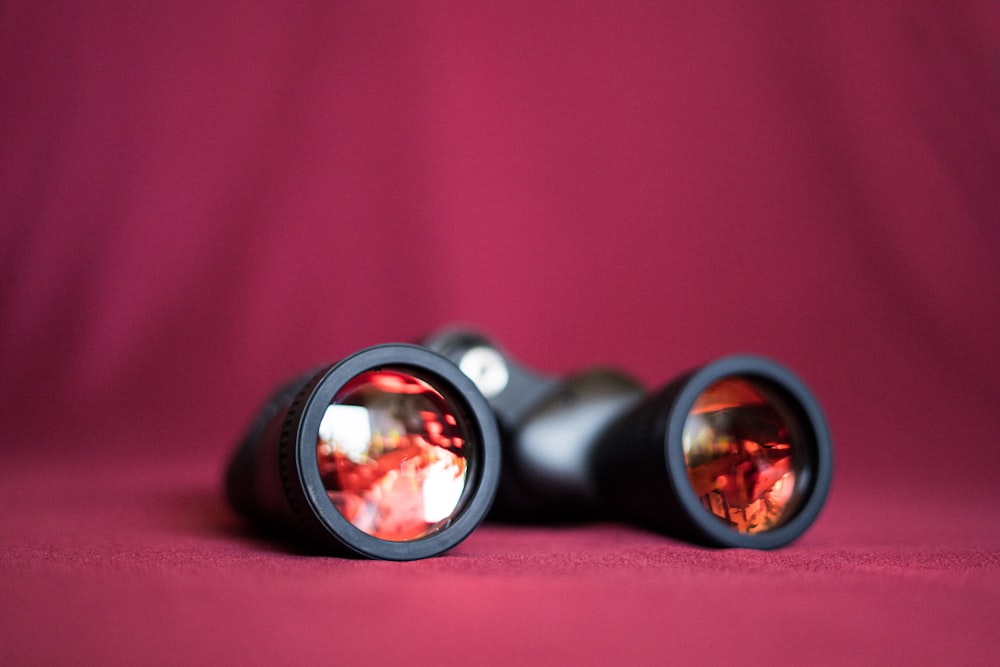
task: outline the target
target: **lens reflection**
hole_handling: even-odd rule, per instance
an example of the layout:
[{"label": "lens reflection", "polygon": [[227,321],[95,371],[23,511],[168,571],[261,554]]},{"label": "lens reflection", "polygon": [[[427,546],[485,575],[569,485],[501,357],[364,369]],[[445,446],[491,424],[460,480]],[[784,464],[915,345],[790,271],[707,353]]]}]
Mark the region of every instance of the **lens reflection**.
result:
[{"label": "lens reflection", "polygon": [[737,532],[751,534],[772,529],[791,516],[796,502],[796,478],[801,475],[802,455],[784,411],[767,399],[759,387],[747,379],[732,377],[716,381],[697,398],[685,422],[682,439],[689,481],[704,507]]},{"label": "lens reflection", "polygon": [[384,369],[360,374],[343,387],[326,410],[318,434],[317,455],[321,477],[330,499],[341,514],[356,527],[372,536],[391,541],[410,541],[429,535],[444,527],[461,509],[469,459],[477,445],[454,399],[438,391],[424,380],[402,370]]}]

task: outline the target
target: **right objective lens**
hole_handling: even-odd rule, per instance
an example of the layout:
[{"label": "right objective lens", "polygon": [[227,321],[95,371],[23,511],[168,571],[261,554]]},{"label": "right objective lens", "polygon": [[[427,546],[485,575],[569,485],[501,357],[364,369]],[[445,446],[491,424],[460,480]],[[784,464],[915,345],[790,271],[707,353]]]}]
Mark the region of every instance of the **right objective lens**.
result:
[{"label": "right objective lens", "polygon": [[653,418],[665,457],[662,493],[676,500],[675,510],[659,517],[649,508],[636,508],[651,522],[711,545],[769,549],[783,546],[801,535],[814,521],[827,498],[832,472],[832,448],[828,427],[815,397],[792,372],[772,360],[749,356],[731,356],[713,362],[679,378],[649,399],[639,413]]},{"label": "right objective lens", "polygon": [[685,421],[682,441],[687,474],[692,488],[704,507],[725,525],[740,533],[751,534],[773,529],[794,513],[797,485],[803,463],[801,435],[793,427],[787,410],[765,397],[766,391],[747,378],[730,377],[715,382],[697,397]]}]

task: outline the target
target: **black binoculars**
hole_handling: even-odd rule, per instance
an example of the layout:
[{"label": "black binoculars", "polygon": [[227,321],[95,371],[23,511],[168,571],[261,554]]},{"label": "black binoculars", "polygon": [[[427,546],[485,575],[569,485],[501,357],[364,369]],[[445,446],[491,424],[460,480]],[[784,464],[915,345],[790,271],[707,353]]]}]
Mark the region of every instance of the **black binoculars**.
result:
[{"label": "black binoculars", "polygon": [[769,549],[786,545],[803,533],[816,518],[830,489],[832,452],[828,427],[815,397],[795,375],[775,362],[754,356],[728,356],[683,374],[656,391],[647,392],[638,381],[618,371],[594,368],[562,380],[529,370],[480,333],[454,329],[430,336],[419,346],[396,344],[368,348],[334,365],[309,374],[279,390],[258,415],[227,470],[227,494],[233,507],[253,520],[304,536],[336,553],[406,561],[436,555],[458,544],[490,513],[499,520],[529,522],[606,519],[625,520],[680,539],[709,546]]}]

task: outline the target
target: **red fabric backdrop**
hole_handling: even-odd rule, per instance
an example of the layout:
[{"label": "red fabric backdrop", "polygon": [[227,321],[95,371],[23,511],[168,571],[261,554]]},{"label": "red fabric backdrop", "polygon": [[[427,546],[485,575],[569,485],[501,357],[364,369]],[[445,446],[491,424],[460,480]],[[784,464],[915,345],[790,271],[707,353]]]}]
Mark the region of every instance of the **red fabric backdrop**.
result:
[{"label": "red fabric backdrop", "polygon": [[[597,662],[726,657],[796,662],[806,658],[997,659],[989,618],[1000,611],[1000,532],[994,444],[1000,371],[1000,11],[993,2],[769,3],[636,2],[530,3],[102,3],[79,6],[0,2],[0,421],[3,426],[0,652],[44,662],[278,659],[284,652],[331,661],[366,657]],[[824,404],[834,433],[838,467],[827,511],[804,540],[778,553],[705,551],[620,526],[541,530],[486,526],[448,557],[404,565],[300,557],[255,539],[222,507],[217,477],[236,435],[275,381],[374,343],[413,339],[454,321],[481,326],[534,367],[562,373],[597,363],[617,365],[653,384],[714,357],[742,350],[776,357],[803,375]],[[430,619],[445,638],[462,627],[460,649],[403,623]],[[733,624],[765,627],[735,637]]]}]

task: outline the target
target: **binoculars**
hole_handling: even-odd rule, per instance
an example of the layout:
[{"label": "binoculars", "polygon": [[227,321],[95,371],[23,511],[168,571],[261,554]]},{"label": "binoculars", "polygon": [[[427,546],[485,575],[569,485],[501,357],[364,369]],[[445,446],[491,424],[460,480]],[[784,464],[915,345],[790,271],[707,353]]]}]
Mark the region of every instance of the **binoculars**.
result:
[{"label": "binoculars", "polygon": [[622,520],[704,546],[770,549],[789,544],[812,524],[824,504],[831,482],[832,448],[828,427],[817,400],[799,378],[776,362],[755,356],[727,356],[685,373],[653,392],[623,372],[593,368],[566,378],[550,377],[525,367],[480,332],[447,329],[425,339],[421,345],[393,344],[367,348],[329,367],[317,369],[279,389],[258,414],[229,465],[225,482],[230,505],[259,524],[307,539],[331,554],[406,561],[440,554],[461,542],[485,517],[522,522]]}]

